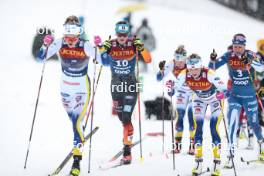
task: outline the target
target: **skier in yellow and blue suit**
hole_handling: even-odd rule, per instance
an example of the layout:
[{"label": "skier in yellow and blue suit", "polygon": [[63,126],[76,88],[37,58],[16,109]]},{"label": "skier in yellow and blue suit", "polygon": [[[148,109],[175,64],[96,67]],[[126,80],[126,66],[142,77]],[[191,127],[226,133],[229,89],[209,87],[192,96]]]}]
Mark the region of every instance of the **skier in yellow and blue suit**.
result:
[{"label": "skier in yellow and blue suit", "polygon": [[[64,27],[64,37],[54,40],[52,36],[50,35],[45,36],[44,41],[44,45],[40,49],[38,56],[41,61],[48,59],[58,52],[60,56],[61,68],[62,68],[61,81],[61,96],[63,105],[68,114],[69,117],[72,122],[74,136],[73,143],[74,147],[73,152],[73,157],[74,161],[69,175],[78,176],[80,173],[80,162],[82,159],[82,148],[84,141],[84,134],[82,124],[83,119],[86,113],[90,98],[90,83],[88,75],[88,63],[90,58],[95,56],[95,48],[87,41],[85,41],[79,37],[83,31],[79,23],[79,19],[75,16],[69,16],[66,20]],[[100,57],[99,53],[97,57]]]}]

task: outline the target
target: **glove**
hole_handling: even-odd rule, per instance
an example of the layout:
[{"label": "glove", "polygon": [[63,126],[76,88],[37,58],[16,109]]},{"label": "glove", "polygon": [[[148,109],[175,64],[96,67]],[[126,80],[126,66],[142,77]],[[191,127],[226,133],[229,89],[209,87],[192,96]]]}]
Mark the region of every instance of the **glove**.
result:
[{"label": "glove", "polygon": [[217,100],[221,100],[225,99],[225,93],[223,92],[217,92],[216,95]]},{"label": "glove", "polygon": [[97,46],[101,46],[102,44],[102,40],[100,36],[94,36],[94,44]]},{"label": "glove", "polygon": [[159,68],[161,71],[165,69],[164,68],[166,61],[164,60],[162,61],[160,61],[159,64]]},{"label": "glove", "polygon": [[260,90],[258,92],[258,96],[262,99],[264,96],[264,87],[260,88]]},{"label": "glove", "polygon": [[242,60],[240,61],[247,65],[248,64],[252,63],[251,62],[251,61],[248,57],[246,52],[241,56],[240,60]]},{"label": "glove", "polygon": [[133,43],[137,50],[141,52],[142,51],[144,50],[144,45],[139,38],[135,38],[137,39],[134,39]]},{"label": "glove", "polygon": [[210,55],[210,57],[211,61],[215,61],[217,58],[217,52],[216,54],[215,49],[213,49],[213,51]]},{"label": "glove", "polygon": [[175,93],[174,86],[174,81],[170,80],[169,79],[166,83],[166,87],[168,88],[168,95],[172,97]]},{"label": "glove", "polygon": [[103,46],[106,51],[107,51],[111,49],[111,45],[112,45],[110,41],[111,40],[106,40],[105,42],[104,40]]},{"label": "glove", "polygon": [[43,40],[43,44],[46,46],[48,46],[53,42],[54,38],[52,35],[46,35]]}]

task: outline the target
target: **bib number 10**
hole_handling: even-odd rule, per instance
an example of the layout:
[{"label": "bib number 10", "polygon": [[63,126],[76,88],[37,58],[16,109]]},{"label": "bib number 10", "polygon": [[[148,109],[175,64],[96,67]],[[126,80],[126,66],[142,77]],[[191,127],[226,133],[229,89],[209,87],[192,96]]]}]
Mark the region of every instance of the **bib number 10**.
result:
[{"label": "bib number 10", "polygon": [[116,62],[118,67],[124,67],[128,66],[128,61],[126,60],[119,60],[117,61]]}]

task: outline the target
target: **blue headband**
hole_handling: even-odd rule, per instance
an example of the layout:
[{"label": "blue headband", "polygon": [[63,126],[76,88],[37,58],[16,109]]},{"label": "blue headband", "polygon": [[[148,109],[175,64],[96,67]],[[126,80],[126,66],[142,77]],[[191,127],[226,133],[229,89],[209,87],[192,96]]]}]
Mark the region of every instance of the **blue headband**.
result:
[{"label": "blue headband", "polygon": [[117,24],[115,30],[116,33],[129,33],[130,31],[130,26],[127,24]]},{"label": "blue headband", "polygon": [[233,44],[244,45],[246,45],[246,38],[245,37],[241,35],[237,35],[236,37],[235,35],[232,41]]}]

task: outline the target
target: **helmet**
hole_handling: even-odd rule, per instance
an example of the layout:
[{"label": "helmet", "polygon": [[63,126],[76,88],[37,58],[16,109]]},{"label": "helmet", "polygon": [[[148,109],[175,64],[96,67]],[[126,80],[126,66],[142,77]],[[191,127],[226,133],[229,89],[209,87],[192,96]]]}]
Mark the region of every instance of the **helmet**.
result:
[{"label": "helmet", "polygon": [[184,45],[182,45],[178,46],[179,47],[175,50],[174,54],[174,57],[176,61],[185,61],[187,55],[187,51],[185,50]]},{"label": "helmet", "polygon": [[246,45],[246,38],[244,34],[238,33],[239,34],[235,34],[232,41],[233,44],[244,45]]},{"label": "helmet", "polygon": [[187,59],[186,61],[187,69],[191,69],[202,68],[202,61],[200,56],[196,54],[191,54]]},{"label": "helmet", "polygon": [[125,21],[121,21],[117,23],[116,24],[115,31],[117,34],[121,34],[119,33],[124,34],[128,34],[130,31],[130,25]]}]

